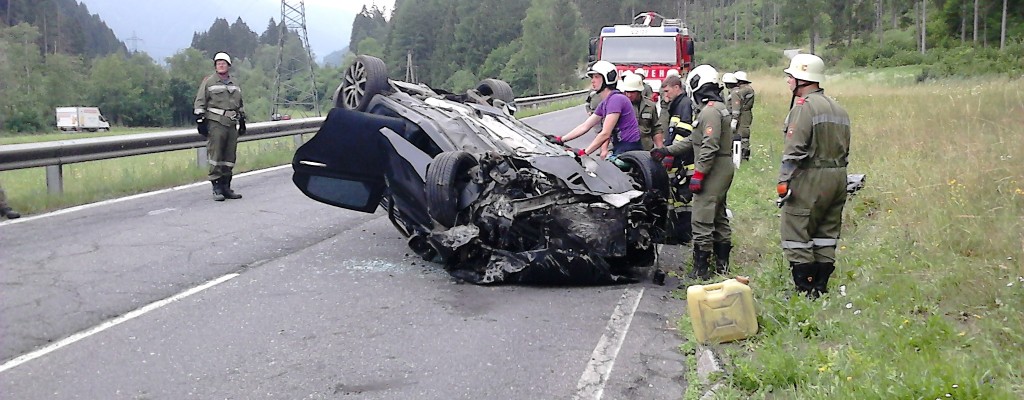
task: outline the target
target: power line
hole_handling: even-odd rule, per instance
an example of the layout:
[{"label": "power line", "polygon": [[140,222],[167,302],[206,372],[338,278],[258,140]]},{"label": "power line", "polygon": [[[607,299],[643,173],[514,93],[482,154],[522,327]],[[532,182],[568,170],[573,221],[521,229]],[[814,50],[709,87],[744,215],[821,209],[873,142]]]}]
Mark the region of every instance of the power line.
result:
[{"label": "power line", "polygon": [[144,40],[140,38],[138,38],[135,32],[134,30],[131,38],[126,39],[127,42],[131,42],[131,52],[135,54],[138,50],[138,42],[144,42]]},{"label": "power line", "polygon": [[[282,29],[279,39],[279,54],[277,67],[276,88],[271,116],[281,113],[282,109],[288,110],[299,109],[310,116],[321,116],[313,66],[313,60],[309,43],[306,22],[304,4],[304,0],[281,0],[281,25]],[[294,51],[286,52],[287,37],[293,32],[297,35],[302,47],[302,54],[298,54]],[[309,86],[301,82],[301,75],[308,73]]]}]

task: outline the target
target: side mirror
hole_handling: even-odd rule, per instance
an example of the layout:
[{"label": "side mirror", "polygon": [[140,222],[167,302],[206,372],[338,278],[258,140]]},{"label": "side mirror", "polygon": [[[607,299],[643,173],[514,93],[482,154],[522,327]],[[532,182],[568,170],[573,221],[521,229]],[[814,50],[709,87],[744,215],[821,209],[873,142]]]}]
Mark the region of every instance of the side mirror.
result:
[{"label": "side mirror", "polygon": [[599,38],[597,37],[591,37],[589,40],[589,54],[591,58],[596,58],[597,49],[597,45]]},{"label": "side mirror", "polygon": [[588,63],[592,63],[596,61],[596,56],[592,54],[588,56]]}]

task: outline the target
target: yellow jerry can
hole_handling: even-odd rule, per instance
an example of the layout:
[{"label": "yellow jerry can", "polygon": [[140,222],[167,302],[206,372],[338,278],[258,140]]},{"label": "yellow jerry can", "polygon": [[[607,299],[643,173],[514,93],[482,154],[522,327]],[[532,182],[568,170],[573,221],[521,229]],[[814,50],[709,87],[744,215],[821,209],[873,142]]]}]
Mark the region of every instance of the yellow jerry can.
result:
[{"label": "yellow jerry can", "polygon": [[687,307],[697,341],[701,343],[722,343],[745,338],[757,333],[758,327],[751,288],[746,284],[750,281],[745,277],[739,277],[708,285],[692,285],[687,288]]}]

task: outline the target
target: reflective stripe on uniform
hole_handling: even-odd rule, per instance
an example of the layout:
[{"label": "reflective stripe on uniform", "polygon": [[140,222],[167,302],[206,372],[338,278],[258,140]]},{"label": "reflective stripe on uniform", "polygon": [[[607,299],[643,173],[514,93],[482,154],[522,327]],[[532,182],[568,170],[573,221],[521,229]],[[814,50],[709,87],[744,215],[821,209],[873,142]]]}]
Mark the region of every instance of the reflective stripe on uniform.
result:
[{"label": "reflective stripe on uniform", "polygon": [[232,92],[239,89],[240,88],[236,85],[229,85],[219,84],[215,85],[210,85],[207,89],[211,91],[218,90],[227,90],[230,92]]},{"label": "reflective stripe on uniform", "polygon": [[848,117],[841,116],[829,114],[820,114],[812,117],[812,124],[816,125],[824,123],[830,123],[847,126],[851,125]]},{"label": "reflective stripe on uniform", "polygon": [[232,167],[236,164],[233,162],[222,161],[218,161],[210,160],[208,158],[208,162],[210,165],[221,166],[225,166]]},{"label": "reflective stripe on uniform", "polygon": [[837,239],[827,238],[813,238],[812,241],[814,246],[821,247],[835,247],[839,241]]},{"label": "reflective stripe on uniform", "polygon": [[784,249],[809,249],[813,247],[814,242],[806,242],[786,241],[782,241],[780,246]]}]

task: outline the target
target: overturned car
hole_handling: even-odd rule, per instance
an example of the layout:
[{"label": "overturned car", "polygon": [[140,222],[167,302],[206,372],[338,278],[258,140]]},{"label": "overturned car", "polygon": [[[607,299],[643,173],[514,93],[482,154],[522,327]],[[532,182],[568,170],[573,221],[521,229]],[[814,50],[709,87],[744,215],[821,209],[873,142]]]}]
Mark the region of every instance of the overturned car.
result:
[{"label": "overturned car", "polygon": [[589,156],[580,157],[545,140],[544,134],[511,117],[515,109],[511,87],[501,80],[485,79],[474,89],[458,94],[388,79],[383,61],[363,54],[347,69],[334,97],[336,102],[317,134],[295,152],[293,181],[302,192],[313,199],[339,207],[366,212],[382,207],[398,231],[408,238],[408,246],[425,259],[441,263],[453,276],[472,283],[599,284],[634,281],[637,267],[651,265],[657,256],[655,245],[662,233],[659,224],[665,217],[668,176],[646,151],[625,153],[620,157],[626,168]]}]

